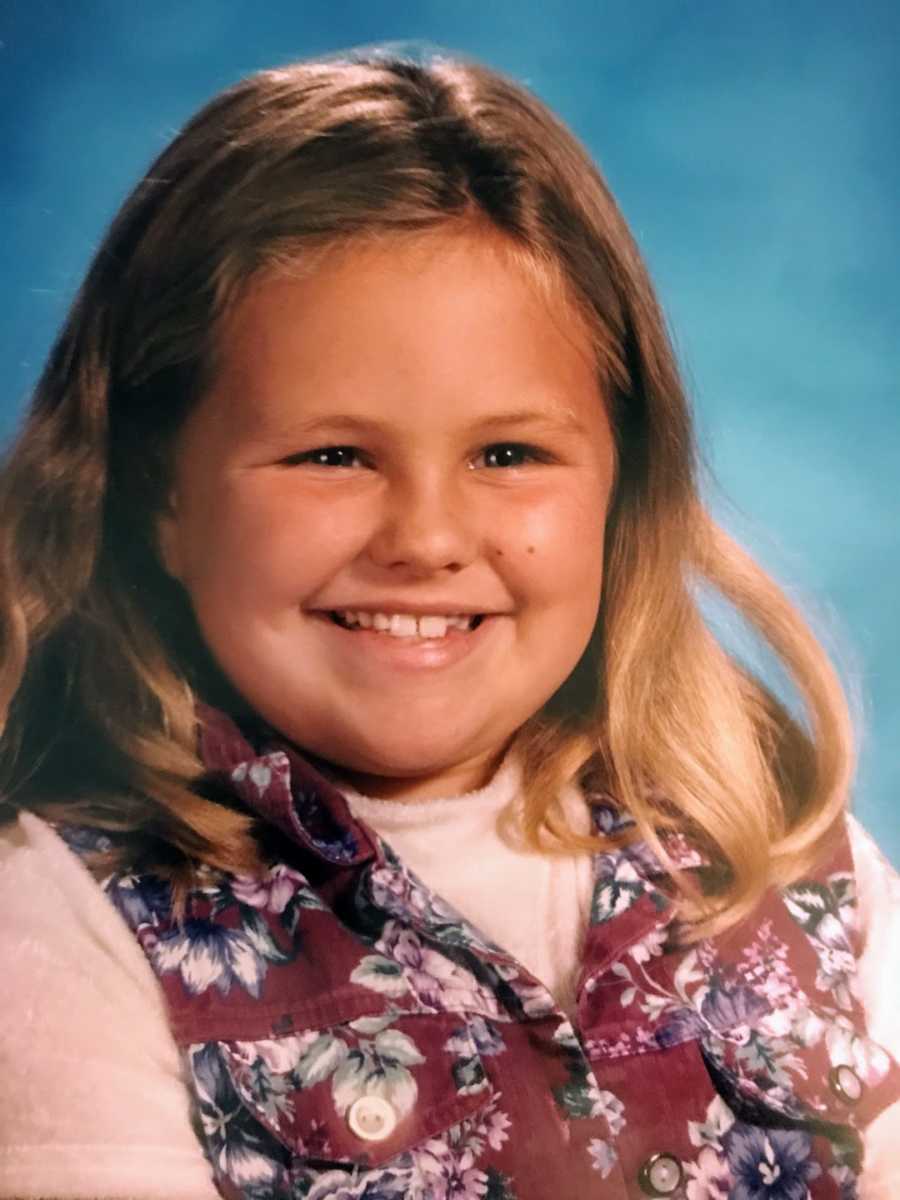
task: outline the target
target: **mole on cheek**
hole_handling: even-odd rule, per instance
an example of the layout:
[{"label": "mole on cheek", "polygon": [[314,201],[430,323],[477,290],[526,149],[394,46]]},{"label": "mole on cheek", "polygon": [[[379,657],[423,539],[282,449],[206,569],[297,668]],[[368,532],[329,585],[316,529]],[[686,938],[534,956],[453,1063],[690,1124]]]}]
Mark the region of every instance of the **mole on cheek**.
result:
[{"label": "mole on cheek", "polygon": [[535,552],[535,547],[533,546],[528,546],[527,549],[529,554],[534,554]]}]

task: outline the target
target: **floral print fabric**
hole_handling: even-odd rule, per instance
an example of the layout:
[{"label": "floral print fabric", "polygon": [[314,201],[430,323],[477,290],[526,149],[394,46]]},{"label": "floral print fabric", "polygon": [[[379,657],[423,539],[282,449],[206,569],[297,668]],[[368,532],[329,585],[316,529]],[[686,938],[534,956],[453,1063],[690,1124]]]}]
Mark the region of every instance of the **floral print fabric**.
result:
[{"label": "floral print fabric", "polygon": [[[847,845],[814,878],[768,895],[754,916],[724,936],[687,947],[676,945],[657,862],[641,844],[596,856],[594,894],[574,1023],[560,1011],[545,986],[416,879],[377,836],[353,819],[342,796],[289,746],[239,731],[224,715],[206,709],[202,751],[212,776],[228,785],[280,835],[278,859],[257,879],[200,867],[183,922],[175,921],[168,887],[154,876],[117,874],[103,888],[138,939],[165,990],[174,1036],[184,1051],[199,1135],[220,1192],[233,1200],[483,1200],[572,1200],[669,1195],[686,1200],[847,1200],[857,1194],[861,1128],[900,1093],[900,1072],[887,1053],[868,1040],[854,990],[856,942],[851,861]],[[374,1102],[391,1117],[382,1137],[362,1137],[353,1115]],[[595,806],[597,827],[612,829],[623,817],[608,803]],[[76,853],[91,846],[90,830],[61,829]],[[701,865],[689,846],[672,843],[680,870]]]}]

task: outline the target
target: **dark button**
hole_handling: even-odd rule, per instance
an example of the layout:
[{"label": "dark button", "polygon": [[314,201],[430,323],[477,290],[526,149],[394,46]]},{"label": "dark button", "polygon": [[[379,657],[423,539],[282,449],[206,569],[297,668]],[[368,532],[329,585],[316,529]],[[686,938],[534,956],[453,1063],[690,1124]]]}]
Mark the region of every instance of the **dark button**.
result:
[{"label": "dark button", "polygon": [[848,1066],[843,1064],[835,1067],[830,1071],[828,1078],[831,1089],[844,1103],[852,1105],[857,1103],[863,1094],[864,1086],[858,1075]]},{"label": "dark button", "polygon": [[643,1164],[638,1175],[638,1183],[644,1193],[651,1197],[668,1197],[673,1195],[681,1185],[684,1173],[679,1159],[670,1153],[659,1152],[650,1156]]}]

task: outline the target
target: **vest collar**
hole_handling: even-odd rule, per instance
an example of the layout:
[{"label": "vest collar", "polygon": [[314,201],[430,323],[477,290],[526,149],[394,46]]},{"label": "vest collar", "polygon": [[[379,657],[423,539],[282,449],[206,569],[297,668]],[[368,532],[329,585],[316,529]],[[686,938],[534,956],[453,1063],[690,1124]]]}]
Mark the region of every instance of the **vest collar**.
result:
[{"label": "vest collar", "polygon": [[261,723],[239,723],[222,711],[202,703],[197,706],[199,725],[199,750],[209,781],[235,791],[247,806],[292,839],[330,863],[341,866],[359,865],[376,857],[376,848],[366,828],[355,820],[342,793],[291,744],[269,727]]},{"label": "vest collar", "polygon": [[[364,824],[356,820],[343,793],[291,743],[257,717],[239,722],[223,711],[201,702],[196,706],[199,725],[199,751],[210,782],[234,791],[251,810],[319,857],[337,866],[356,866],[381,857],[377,840]],[[622,875],[621,884],[654,894],[644,913],[648,926],[668,921],[667,905],[652,885],[653,878],[663,873],[654,855],[643,842],[599,855],[598,867],[606,864],[611,875]],[[611,795],[594,795],[592,809],[593,824],[597,833],[614,833],[634,822],[630,815],[619,810]],[[682,837],[671,835],[665,839],[676,869],[696,868],[706,862]]]}]

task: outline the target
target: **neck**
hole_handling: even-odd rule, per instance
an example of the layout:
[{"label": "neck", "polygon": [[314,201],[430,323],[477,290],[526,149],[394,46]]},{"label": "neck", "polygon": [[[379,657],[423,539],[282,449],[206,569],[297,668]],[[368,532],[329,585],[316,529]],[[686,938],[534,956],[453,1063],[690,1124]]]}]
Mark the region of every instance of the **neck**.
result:
[{"label": "neck", "polygon": [[417,802],[459,796],[485,788],[496,773],[512,742],[507,742],[503,746],[451,768],[442,768],[435,771],[401,776],[388,776],[352,770],[340,764],[325,764],[333,774],[363,796],[400,803]]}]

